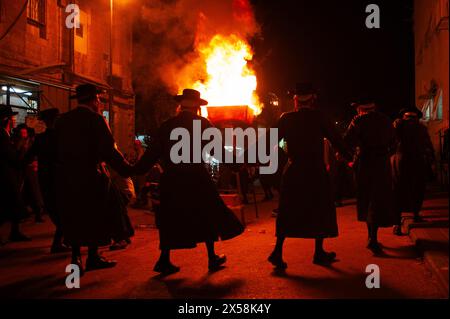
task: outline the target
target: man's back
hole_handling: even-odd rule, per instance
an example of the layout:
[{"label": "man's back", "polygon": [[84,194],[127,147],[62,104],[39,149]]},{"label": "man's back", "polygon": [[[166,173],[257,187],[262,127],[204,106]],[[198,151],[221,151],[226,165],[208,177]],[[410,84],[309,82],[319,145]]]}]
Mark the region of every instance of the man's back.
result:
[{"label": "man's back", "polygon": [[324,156],[324,138],[331,138],[336,143],[336,133],[331,126],[331,123],[325,119],[324,115],[320,111],[310,108],[301,108],[300,110],[283,114],[278,123],[279,135],[280,139],[284,138],[287,143],[287,153],[291,159],[298,159],[302,161],[308,160],[315,161],[319,161],[323,162]]},{"label": "man's back", "polygon": [[394,132],[392,124],[389,118],[380,112],[369,112],[369,113],[361,115],[354,118],[347,131],[346,138],[347,141],[354,146],[359,146],[361,150],[361,154],[381,154],[386,155],[393,142]]},{"label": "man's back", "polygon": [[113,143],[112,138],[105,130],[106,123],[100,115],[84,107],[79,107],[62,115],[59,119],[56,124],[57,163],[61,165],[94,166],[102,161],[102,149],[112,145],[104,145]]},{"label": "man's back", "polygon": [[403,153],[417,156],[418,155],[424,155],[427,151],[432,150],[432,145],[426,127],[417,120],[397,120],[395,123],[395,128],[397,140],[397,151]]},{"label": "man's back", "polygon": [[[200,134],[202,134],[205,129],[212,126],[210,122],[205,118],[196,115],[191,112],[181,112],[181,113],[163,123],[159,131],[159,138],[162,145],[162,150],[161,148],[163,162],[165,166],[172,166],[172,161],[170,157],[171,150],[174,144],[179,142],[176,140],[170,140],[170,136],[173,130],[173,129],[182,128],[186,129],[189,133],[191,139],[190,146],[190,163],[193,163],[188,167],[198,166],[203,168],[203,164],[199,163],[195,163],[193,160],[194,152],[202,151],[203,147],[200,148],[202,150],[194,149],[193,145],[194,145],[193,139],[195,139],[194,132],[194,121],[200,121]],[[203,140],[200,146],[203,146]]]}]

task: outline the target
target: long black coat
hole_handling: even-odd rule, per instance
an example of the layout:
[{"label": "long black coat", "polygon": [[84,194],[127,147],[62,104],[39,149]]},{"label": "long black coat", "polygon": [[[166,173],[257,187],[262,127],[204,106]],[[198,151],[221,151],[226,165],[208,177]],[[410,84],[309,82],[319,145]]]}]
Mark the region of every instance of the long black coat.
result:
[{"label": "long black coat", "polygon": [[106,162],[117,171],[124,175],[128,174],[128,165],[120,152],[116,149],[114,140],[110,130],[104,118],[86,107],[81,106],[60,116],[56,124],[56,156],[55,179],[56,209],[60,215],[62,228],[66,240],[70,245],[86,246],[105,245],[109,244],[111,239],[118,236],[115,232],[117,220],[121,210],[115,210],[111,205],[111,181],[103,169],[102,163]]},{"label": "long black coat", "polygon": [[349,126],[345,135],[345,139],[348,144],[358,149],[357,155],[354,166],[357,191],[357,206],[358,220],[364,222],[372,223],[380,227],[385,227],[392,226],[395,222],[390,156],[390,151],[394,141],[394,131],[391,120],[386,116],[379,112],[369,112],[368,114],[357,116],[353,119]]},{"label": "long black coat", "polygon": [[[149,147],[135,167],[136,174],[146,173],[160,159],[163,170],[160,182],[160,206],[156,213],[156,223],[159,230],[161,249],[175,249],[192,248],[201,242],[232,239],[242,233],[244,228],[236,217],[227,207],[221,198],[203,163],[186,163],[174,164],[170,157],[171,148],[177,141],[170,140],[170,134],[174,128],[186,128],[193,135],[193,120],[201,120],[201,131],[211,126],[209,121],[190,112],[183,112],[162,124],[156,135],[152,140]],[[193,152],[191,147],[191,160]]]},{"label": "long black coat", "polygon": [[392,157],[392,161],[394,189],[396,204],[397,217],[400,218],[401,212],[418,212],[421,210],[425,192],[426,184],[426,179],[430,161],[434,159],[434,153],[432,144],[426,127],[416,120],[407,120],[399,119],[394,124],[396,136],[396,149],[395,153]]},{"label": "long black coat", "polygon": [[277,236],[304,238],[315,238],[336,237],[338,233],[336,211],[332,197],[330,179],[324,161],[324,138],[328,139],[335,148],[346,154],[342,139],[333,125],[319,110],[308,108],[302,108],[297,111],[283,114],[278,122],[279,138],[286,141],[289,160],[282,177],[279,210],[276,225]]},{"label": "long black coat", "polygon": [[0,210],[0,223],[6,221],[19,221],[27,216],[25,206],[21,198],[18,174],[19,169],[24,167],[24,154],[19,154],[11,143],[10,137],[6,130],[0,128]]}]

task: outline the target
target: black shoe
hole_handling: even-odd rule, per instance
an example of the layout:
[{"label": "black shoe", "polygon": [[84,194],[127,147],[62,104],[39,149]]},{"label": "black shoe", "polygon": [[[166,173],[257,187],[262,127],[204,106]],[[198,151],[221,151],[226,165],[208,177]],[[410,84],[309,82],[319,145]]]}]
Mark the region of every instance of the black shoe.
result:
[{"label": "black shoe", "polygon": [[153,270],[156,272],[158,272],[164,275],[168,275],[176,273],[180,271],[180,267],[174,265],[170,262],[164,262],[158,261],[155,265]]},{"label": "black shoe", "polygon": [[71,264],[73,264],[77,266],[78,266],[80,272],[80,276],[83,276],[85,271],[83,267],[82,261],[81,257],[77,257],[77,258],[72,257]]},{"label": "black shoe", "polygon": [[64,253],[72,251],[71,248],[66,246],[62,244],[53,244],[50,252],[53,254]]},{"label": "black shoe", "polygon": [[113,260],[107,260],[105,257],[101,256],[97,256],[93,257],[88,257],[86,263],[86,271],[89,271],[103,269],[111,268],[115,266],[116,266],[117,262]]},{"label": "black shoe", "polygon": [[9,238],[9,241],[12,242],[27,242],[31,241],[31,238],[27,236],[20,232],[16,232],[18,233],[11,234]]},{"label": "black shoe", "polygon": [[221,254],[223,255],[215,255],[214,258],[208,260],[208,266],[209,270],[218,270],[222,264],[223,265],[226,261],[227,259],[225,255]]},{"label": "black shoe", "polygon": [[121,240],[123,241],[115,242],[108,248],[112,251],[117,250],[127,249],[128,244],[125,240]]},{"label": "black shoe", "polygon": [[384,253],[380,244],[378,241],[375,241],[369,240],[369,242],[367,246],[368,249],[371,250],[374,255],[377,256],[383,255]]},{"label": "black shoe", "polygon": [[272,253],[268,258],[268,261],[274,266],[278,269],[283,269],[283,270],[287,268],[287,263],[283,261],[281,256],[279,256],[276,254]]},{"label": "black shoe", "polygon": [[323,265],[327,265],[335,261],[336,261],[336,253],[334,252],[328,252],[322,251],[324,252],[316,253],[314,254],[313,261],[314,264]]},{"label": "black shoe", "polygon": [[399,225],[395,225],[393,228],[393,234],[397,236],[403,236],[404,234],[402,233],[401,226]]}]

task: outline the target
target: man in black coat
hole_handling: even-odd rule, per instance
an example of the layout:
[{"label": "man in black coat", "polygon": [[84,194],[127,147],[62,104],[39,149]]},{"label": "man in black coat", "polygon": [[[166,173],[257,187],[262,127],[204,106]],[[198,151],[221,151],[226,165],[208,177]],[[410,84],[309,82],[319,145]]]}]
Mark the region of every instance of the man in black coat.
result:
[{"label": "man in black coat", "polygon": [[11,107],[0,105],[0,183],[2,186],[0,193],[0,222],[10,221],[12,224],[9,241],[28,241],[31,239],[20,232],[19,227],[20,221],[27,216],[26,209],[21,197],[20,190],[18,172],[20,168],[24,167],[24,162],[25,154],[20,154],[12,145],[10,137],[11,131],[14,125],[14,118],[17,113],[12,111]]},{"label": "man in black coat", "polygon": [[86,263],[86,270],[92,270],[113,267],[117,262],[110,261],[99,255],[98,246],[109,245],[111,240],[115,236],[114,231],[117,225],[113,222],[117,217],[111,204],[111,182],[103,167],[105,162],[122,175],[128,176],[129,165],[117,149],[114,139],[106,121],[99,113],[99,104],[98,90],[94,85],[84,84],[76,88],[76,98],[78,102],[78,107],[60,116],[55,126],[56,142],[56,156],[55,179],[56,210],[61,218],[62,231],[66,241],[72,248],[72,263],[78,265],[83,272],[80,248],[82,246],[88,246],[88,255]]},{"label": "man in black coat", "polygon": [[396,139],[396,144],[395,153],[392,157],[393,179],[394,191],[396,207],[396,223],[394,227],[394,234],[398,235],[402,235],[400,224],[402,212],[413,212],[415,222],[421,221],[419,214],[422,207],[425,193],[427,176],[430,164],[434,162],[435,157],[432,143],[426,127],[419,122],[422,116],[422,112],[416,108],[406,108],[400,111],[399,118],[394,123]]},{"label": "man in black coat", "polygon": [[357,190],[357,206],[358,220],[367,223],[369,239],[367,248],[371,250],[375,255],[379,255],[383,253],[377,237],[379,227],[389,227],[393,225],[394,221],[394,208],[391,171],[390,152],[394,142],[394,131],[391,120],[384,114],[376,110],[376,105],[373,101],[366,99],[352,105],[357,108],[358,115],[352,121],[347,129],[344,139],[356,151],[356,158],[354,164],[355,175]]},{"label": "man in black coat", "polygon": [[[159,159],[163,170],[160,183],[160,205],[156,213],[156,223],[159,231],[161,256],[153,269],[157,272],[168,274],[176,272],[181,269],[170,262],[170,250],[175,249],[195,248],[196,244],[204,242],[207,248],[208,256],[208,266],[210,270],[217,270],[226,260],[225,255],[216,255],[214,248],[214,242],[220,238],[224,240],[233,238],[241,234],[244,228],[239,221],[227,207],[221,198],[214,183],[210,177],[203,161],[199,163],[191,163],[192,159],[186,163],[175,163],[172,158],[172,149],[174,145],[180,143],[171,139],[172,132],[176,129],[187,130],[192,138],[194,127],[194,121],[200,124],[201,133],[212,125],[207,119],[197,115],[201,105],[206,105],[207,101],[200,98],[200,92],[190,89],[185,89],[182,95],[177,96],[176,100],[180,105],[180,111],[178,115],[163,123],[156,134],[151,140],[149,147],[134,168],[136,174],[143,174],[149,171]],[[190,142],[190,155],[200,155],[203,160],[202,150],[192,149],[193,144],[200,141]]]},{"label": "man in black coat", "polygon": [[279,205],[276,223],[276,230],[277,242],[273,252],[268,259],[276,268],[285,269],[287,265],[282,258],[282,250],[285,238],[309,238],[315,240],[315,250],[313,262],[317,264],[328,264],[334,261],[336,257],[336,252],[326,252],[323,247],[324,238],[338,237],[338,230],[336,212],[332,195],[330,179],[324,161],[324,138],[328,139],[334,147],[345,155],[347,154],[342,138],[333,124],[322,112],[315,107],[316,92],[310,83],[297,85],[297,90],[294,98],[295,104],[295,111],[286,113],[281,116],[277,125],[279,138],[286,142],[289,161],[284,170],[281,184]]}]

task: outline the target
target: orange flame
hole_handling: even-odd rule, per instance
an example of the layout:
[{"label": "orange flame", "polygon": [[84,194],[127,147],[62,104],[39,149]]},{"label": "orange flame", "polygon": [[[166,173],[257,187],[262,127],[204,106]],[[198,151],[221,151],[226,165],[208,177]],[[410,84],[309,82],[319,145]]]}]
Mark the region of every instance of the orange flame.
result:
[{"label": "orange flame", "polygon": [[[209,107],[213,106],[217,107],[224,106],[247,106],[253,111],[253,115],[258,115],[261,111],[261,105],[255,91],[257,87],[257,80],[256,75],[247,62],[252,61],[253,53],[249,44],[244,40],[236,35],[225,36],[221,35],[215,35],[207,45],[200,46],[199,52],[206,65],[207,79],[204,81],[197,81],[191,87],[201,92],[202,97],[209,101]],[[202,116],[208,117],[207,107],[202,107]]]}]

